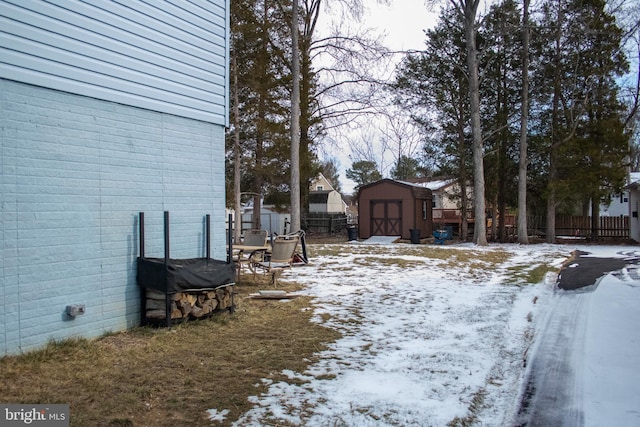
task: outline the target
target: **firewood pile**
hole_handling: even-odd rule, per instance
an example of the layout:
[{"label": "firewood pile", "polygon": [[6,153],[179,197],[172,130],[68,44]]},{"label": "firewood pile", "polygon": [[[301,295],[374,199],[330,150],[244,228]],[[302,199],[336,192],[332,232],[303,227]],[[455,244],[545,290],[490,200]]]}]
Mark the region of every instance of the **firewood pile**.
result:
[{"label": "firewood pile", "polygon": [[172,320],[177,319],[187,320],[191,318],[202,318],[215,312],[232,308],[233,304],[232,293],[233,295],[233,286],[226,286],[213,290],[208,290],[184,292],[180,292],[173,294],[168,294],[149,289],[146,290],[146,318],[154,320],[166,319],[166,298],[171,298],[171,310],[170,315]]}]

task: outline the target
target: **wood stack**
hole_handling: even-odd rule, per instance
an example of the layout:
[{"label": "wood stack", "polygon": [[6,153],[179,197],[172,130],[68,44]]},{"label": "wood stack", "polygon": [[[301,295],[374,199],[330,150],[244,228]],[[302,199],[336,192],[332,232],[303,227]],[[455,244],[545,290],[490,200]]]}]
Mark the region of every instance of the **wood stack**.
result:
[{"label": "wood stack", "polygon": [[230,308],[232,305],[232,298],[233,286],[226,286],[213,290],[209,290],[186,292],[181,292],[167,295],[161,292],[149,289],[146,290],[146,319],[166,319],[166,298],[171,298],[171,319],[179,319],[200,318],[209,315],[214,312]]}]

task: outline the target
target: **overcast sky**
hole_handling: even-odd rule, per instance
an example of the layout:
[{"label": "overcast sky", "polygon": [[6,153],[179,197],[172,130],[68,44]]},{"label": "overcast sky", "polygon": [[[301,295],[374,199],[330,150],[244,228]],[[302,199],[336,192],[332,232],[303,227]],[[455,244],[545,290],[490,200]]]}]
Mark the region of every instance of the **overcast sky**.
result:
[{"label": "overcast sky", "polygon": [[[391,5],[382,5],[373,0],[363,0],[365,9],[360,27],[373,29],[380,34],[384,34],[384,42],[387,47],[393,50],[418,50],[423,49],[425,39],[424,30],[433,27],[437,19],[437,12],[432,12],[425,4],[425,0],[390,0]],[[343,194],[351,194],[355,185],[352,181],[347,179],[345,173],[351,166],[348,144],[341,144],[337,151],[333,151],[329,154],[339,160],[341,188]]]},{"label": "overcast sky", "polygon": [[424,46],[424,29],[432,27],[436,23],[437,14],[430,11],[425,4],[425,0],[391,0],[390,6],[380,5],[375,2],[370,0],[366,5],[370,12],[365,16],[364,23],[365,26],[379,29],[380,32],[386,32],[386,40],[388,47],[399,50],[422,49]]}]

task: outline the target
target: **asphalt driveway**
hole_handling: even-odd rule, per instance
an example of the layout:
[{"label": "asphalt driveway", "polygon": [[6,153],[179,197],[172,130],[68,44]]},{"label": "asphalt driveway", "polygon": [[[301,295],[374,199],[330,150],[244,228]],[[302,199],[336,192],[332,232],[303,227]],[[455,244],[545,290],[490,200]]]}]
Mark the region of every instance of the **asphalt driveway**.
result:
[{"label": "asphalt driveway", "polygon": [[571,260],[566,263],[559,274],[556,288],[545,318],[540,327],[529,363],[526,385],[516,426],[599,426],[603,425],[632,426],[640,425],[640,405],[636,399],[629,396],[640,396],[640,362],[637,357],[640,340],[637,334],[640,321],[640,308],[636,305],[640,294],[639,251],[631,250],[613,253],[609,256],[593,256],[584,251],[575,251]]}]

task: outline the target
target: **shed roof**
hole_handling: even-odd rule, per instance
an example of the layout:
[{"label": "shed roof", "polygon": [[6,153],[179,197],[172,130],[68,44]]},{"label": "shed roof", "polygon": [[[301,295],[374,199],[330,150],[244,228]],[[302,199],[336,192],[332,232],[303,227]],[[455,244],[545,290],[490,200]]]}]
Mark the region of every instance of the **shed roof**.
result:
[{"label": "shed roof", "polygon": [[367,190],[373,187],[375,187],[386,183],[403,187],[408,188],[413,192],[414,197],[419,198],[428,199],[433,198],[431,189],[425,187],[419,184],[412,183],[403,181],[399,181],[391,179],[386,178],[363,186],[359,188],[358,195],[359,199],[363,190]]}]

